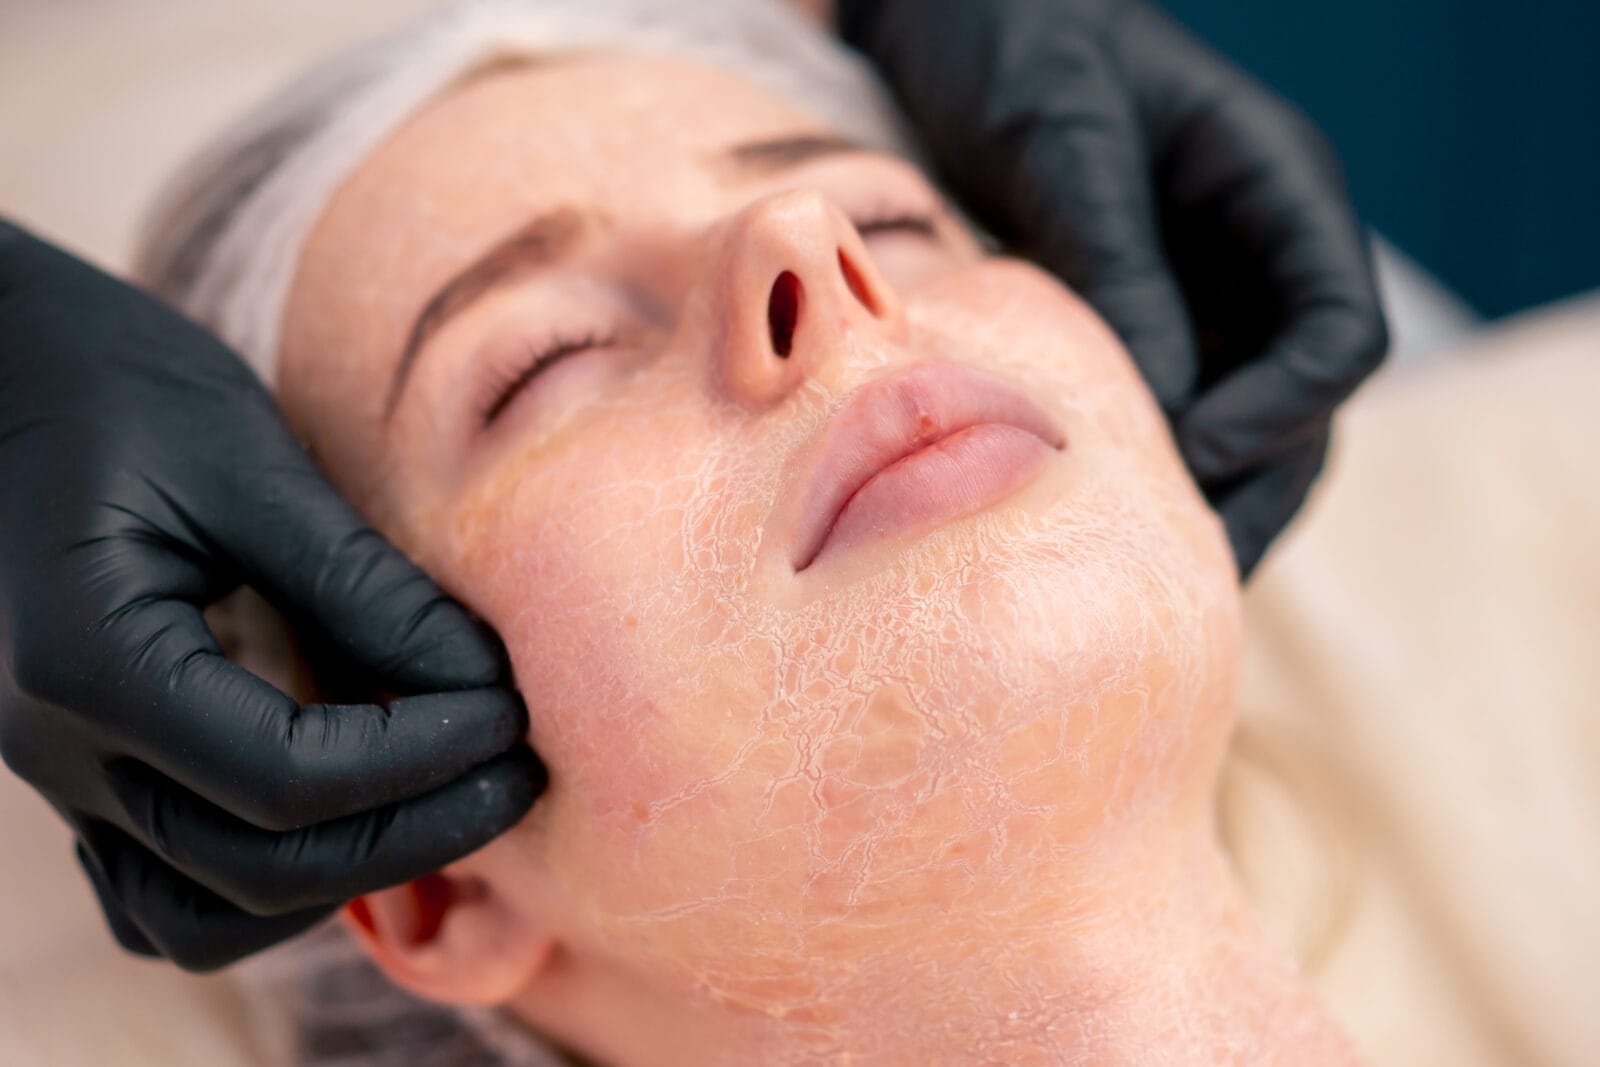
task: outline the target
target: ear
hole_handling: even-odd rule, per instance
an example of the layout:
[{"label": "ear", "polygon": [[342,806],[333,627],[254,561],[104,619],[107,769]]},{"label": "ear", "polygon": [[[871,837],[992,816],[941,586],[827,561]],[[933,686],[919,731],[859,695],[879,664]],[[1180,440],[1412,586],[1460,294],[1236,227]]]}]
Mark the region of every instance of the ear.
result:
[{"label": "ear", "polygon": [[405,885],[365,895],[346,906],[340,917],[373,959],[396,984],[424,998],[452,1004],[499,1005],[521,992],[546,965],[555,947],[555,939],[534,918],[495,891],[489,882],[472,874],[430,874]]}]

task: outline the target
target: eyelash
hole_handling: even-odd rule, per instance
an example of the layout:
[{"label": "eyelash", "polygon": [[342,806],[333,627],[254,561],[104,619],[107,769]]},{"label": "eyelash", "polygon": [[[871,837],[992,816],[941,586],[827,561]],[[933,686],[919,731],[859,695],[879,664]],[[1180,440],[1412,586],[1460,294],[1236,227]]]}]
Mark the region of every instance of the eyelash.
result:
[{"label": "eyelash", "polygon": [[888,232],[908,232],[931,238],[938,236],[935,219],[931,214],[908,211],[882,211],[851,222],[863,238],[876,234]]},{"label": "eyelash", "polygon": [[[529,382],[564,358],[592,349],[610,347],[618,342],[618,334],[592,330],[578,335],[558,336],[540,349],[528,343],[526,359],[518,364],[516,371],[499,376],[486,391],[489,401],[481,407],[481,424],[486,429],[494,423]],[[883,211],[851,222],[863,238],[878,234],[898,232],[933,238],[939,236],[933,215],[904,211]]]},{"label": "eyelash", "polygon": [[526,344],[526,358],[515,365],[518,369],[511,373],[499,376],[486,391],[490,401],[482,407],[481,424],[486,428],[494,422],[532,379],[550,368],[563,359],[590,349],[608,347],[618,342],[617,334],[589,331],[581,334],[558,336],[542,347],[537,347],[531,342]]}]

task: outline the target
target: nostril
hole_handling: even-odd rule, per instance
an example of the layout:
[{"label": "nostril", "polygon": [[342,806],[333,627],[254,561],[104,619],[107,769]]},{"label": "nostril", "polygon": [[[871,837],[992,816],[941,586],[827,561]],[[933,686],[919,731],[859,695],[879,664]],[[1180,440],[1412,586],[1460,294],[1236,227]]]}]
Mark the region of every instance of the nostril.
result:
[{"label": "nostril", "polygon": [[803,302],[803,290],[800,280],[793,272],[783,271],[774,282],[769,299],[768,316],[772,347],[778,356],[787,357],[791,352]]},{"label": "nostril", "polygon": [[860,303],[873,315],[880,315],[880,310],[858,268],[841,248],[838,253],[838,260],[841,271],[851,292]]}]

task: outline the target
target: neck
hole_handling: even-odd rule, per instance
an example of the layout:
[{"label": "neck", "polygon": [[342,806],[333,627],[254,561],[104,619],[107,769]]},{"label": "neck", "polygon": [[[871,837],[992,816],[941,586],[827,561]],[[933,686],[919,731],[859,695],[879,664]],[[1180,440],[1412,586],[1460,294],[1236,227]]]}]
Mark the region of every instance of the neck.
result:
[{"label": "neck", "polygon": [[[861,974],[859,984],[831,1001],[837,1006],[803,1018],[756,1018],[722,1006],[692,1009],[617,981],[605,995],[582,998],[597,1007],[593,1026],[583,1025],[582,1009],[529,1001],[523,1014],[543,1029],[554,1023],[608,1067],[651,1067],[682,1063],[847,1063],[857,1067],[935,1064],[1063,1064],[1128,1065],[1291,1064],[1301,1067],[1351,1067],[1357,1058],[1284,955],[1260,932],[1209,831],[1187,834],[1180,844],[1105,857],[1091,895],[1081,891],[1087,880],[1079,873],[1071,907],[1000,908],[956,921],[937,934],[931,929],[882,973]],[[602,1018],[633,1020],[628,1026],[601,1025]],[[595,989],[593,977],[578,984]]]}]

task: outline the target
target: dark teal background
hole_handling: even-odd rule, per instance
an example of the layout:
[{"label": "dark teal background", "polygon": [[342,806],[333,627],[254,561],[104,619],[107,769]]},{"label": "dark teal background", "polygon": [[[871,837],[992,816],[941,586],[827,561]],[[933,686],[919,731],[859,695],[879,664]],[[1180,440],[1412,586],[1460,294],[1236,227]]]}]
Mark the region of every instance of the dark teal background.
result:
[{"label": "dark teal background", "polygon": [[1164,0],[1164,6],[1194,31],[1309,112],[1337,143],[1362,216],[1486,315],[1499,315],[1600,285],[1600,0]]}]

